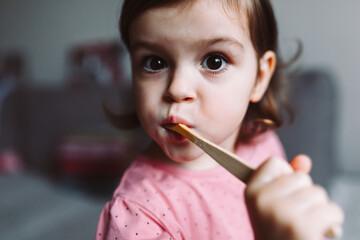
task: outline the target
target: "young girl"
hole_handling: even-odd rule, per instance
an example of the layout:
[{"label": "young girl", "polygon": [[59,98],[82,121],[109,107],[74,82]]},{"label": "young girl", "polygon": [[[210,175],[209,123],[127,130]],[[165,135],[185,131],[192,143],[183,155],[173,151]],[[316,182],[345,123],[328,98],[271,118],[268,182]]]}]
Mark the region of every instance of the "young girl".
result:
[{"label": "young girl", "polygon": [[[277,48],[277,30],[270,1],[266,0],[171,0],[125,0],[120,21],[120,28],[123,39],[131,55],[134,93],[137,115],[143,127],[154,141],[133,163],[124,175],[111,201],[107,203],[100,217],[95,239],[247,239],[296,239],[319,240],[330,227],[341,226],[343,214],[340,208],[329,200],[325,190],[313,184],[308,174],[310,160],[304,155],[297,156],[292,162],[293,168],[284,159],[285,155],[276,134],[264,126],[269,122],[278,127],[284,122],[277,102],[281,85],[278,75],[276,52]],[[164,128],[165,123],[183,123],[211,141],[237,154],[257,168],[247,186],[220,166],[199,148],[183,137]]]}]

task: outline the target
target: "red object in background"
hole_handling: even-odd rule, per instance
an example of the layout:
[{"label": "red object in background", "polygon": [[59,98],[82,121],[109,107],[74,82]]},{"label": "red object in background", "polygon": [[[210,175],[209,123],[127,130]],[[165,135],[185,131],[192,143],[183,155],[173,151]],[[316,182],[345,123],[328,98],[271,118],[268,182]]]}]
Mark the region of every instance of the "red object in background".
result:
[{"label": "red object in background", "polygon": [[1,150],[0,153],[0,173],[13,174],[17,173],[22,172],[23,168],[23,165],[20,156],[15,152],[11,150]]},{"label": "red object in background", "polygon": [[130,143],[118,138],[112,137],[104,137],[100,138],[96,137],[83,137],[69,137],[64,139],[60,145],[58,155],[60,174],[67,177],[82,178],[108,178],[120,176],[129,163],[129,154],[131,151]]}]

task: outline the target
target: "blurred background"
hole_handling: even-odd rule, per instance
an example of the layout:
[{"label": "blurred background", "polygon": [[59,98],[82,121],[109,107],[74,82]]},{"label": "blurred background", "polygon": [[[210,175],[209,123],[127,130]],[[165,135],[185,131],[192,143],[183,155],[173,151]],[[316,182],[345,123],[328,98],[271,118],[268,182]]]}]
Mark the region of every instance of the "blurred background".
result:
[{"label": "blurred background", "polygon": [[[32,0],[24,1],[0,0],[0,239],[93,239],[99,214],[105,202],[109,199],[121,176],[133,157],[148,140],[142,129],[115,130],[108,122],[103,111],[103,104],[117,113],[128,114],[133,109],[129,91],[130,85],[129,59],[118,35],[117,23],[121,8],[122,0],[63,0]],[[360,119],[360,108],[356,105],[360,100],[360,96],[357,92],[360,87],[360,69],[357,65],[357,58],[360,54],[360,31],[356,24],[360,19],[357,12],[360,8],[360,2],[356,0],[316,0],[290,1],[272,0],[279,24],[281,56],[286,60],[291,58],[298,48],[296,41],[301,40],[303,47],[302,55],[292,69],[293,104],[297,117],[293,125],[284,127],[279,132],[289,158],[299,153],[307,153],[313,158],[314,166],[312,174],[315,182],[327,187],[333,199],[344,208],[346,215],[343,239],[359,239],[360,210],[356,203],[360,201],[360,162],[357,157],[360,153],[359,144],[356,139],[360,134],[360,129],[357,124]]]}]

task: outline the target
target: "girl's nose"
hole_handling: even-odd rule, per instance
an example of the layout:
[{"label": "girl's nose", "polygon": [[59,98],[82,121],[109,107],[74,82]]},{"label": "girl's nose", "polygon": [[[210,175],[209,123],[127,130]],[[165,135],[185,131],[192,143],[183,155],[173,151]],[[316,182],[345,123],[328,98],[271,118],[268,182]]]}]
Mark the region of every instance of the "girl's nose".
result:
[{"label": "girl's nose", "polygon": [[192,81],[190,74],[186,74],[185,72],[181,71],[176,71],[178,72],[174,73],[172,77],[170,78],[169,85],[165,94],[165,100],[169,102],[191,102],[195,100],[196,98],[196,86],[194,81]]}]

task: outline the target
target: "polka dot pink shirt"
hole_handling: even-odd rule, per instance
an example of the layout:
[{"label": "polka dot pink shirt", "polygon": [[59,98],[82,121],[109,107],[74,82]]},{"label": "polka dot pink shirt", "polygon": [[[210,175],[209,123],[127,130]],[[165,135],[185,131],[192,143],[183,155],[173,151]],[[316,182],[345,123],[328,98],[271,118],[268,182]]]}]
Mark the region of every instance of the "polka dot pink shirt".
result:
[{"label": "polka dot pink shirt", "polygon": [[[210,170],[202,171],[196,171],[183,169],[170,165],[159,163],[155,160],[140,156],[133,163],[125,173],[118,188],[117,188],[111,201],[107,203],[101,214],[96,234],[96,240],[145,239],[162,239],[171,240],[184,239],[188,240],[211,239],[225,240],[230,239],[243,239],[250,240],[254,238],[244,199],[244,193],[245,185],[220,166]],[[239,145],[235,153],[255,166],[259,165],[270,156],[285,157],[283,150],[278,138],[274,132],[267,132],[256,138],[252,144]]]}]

